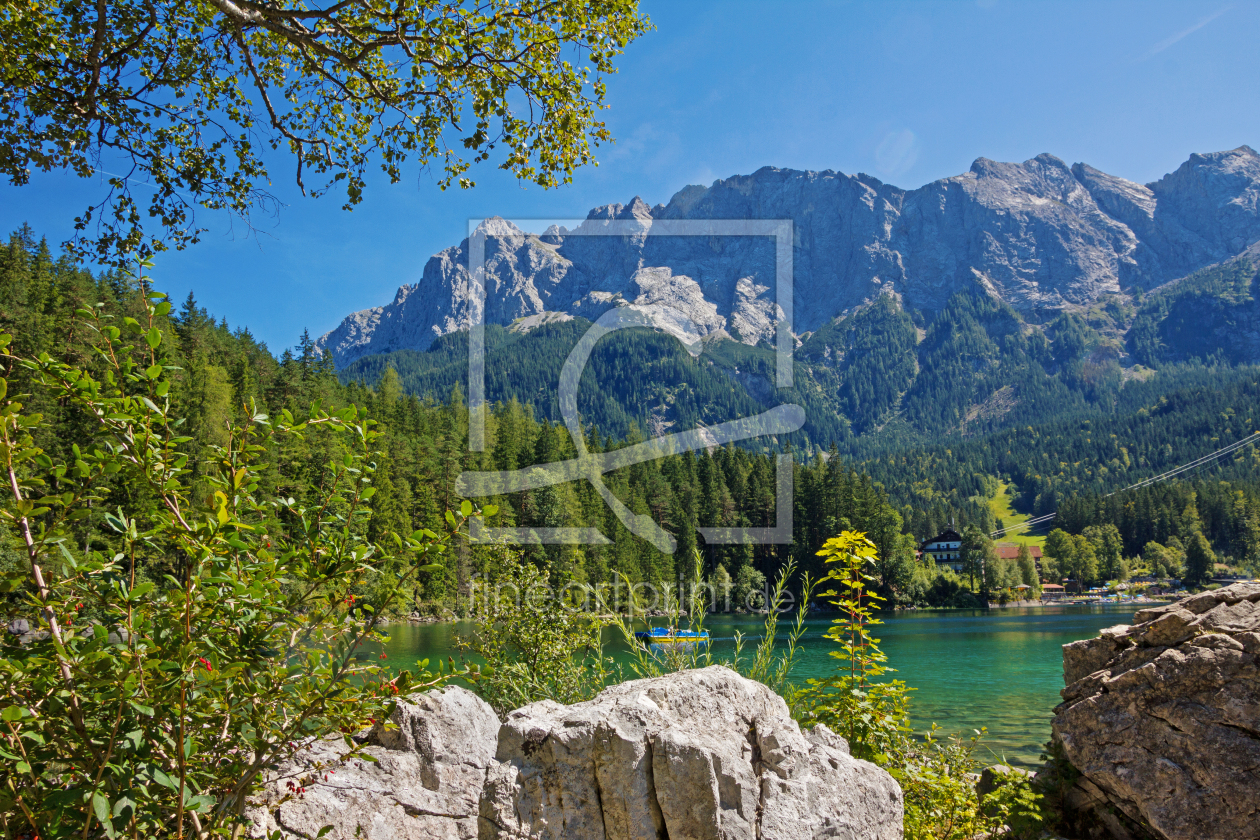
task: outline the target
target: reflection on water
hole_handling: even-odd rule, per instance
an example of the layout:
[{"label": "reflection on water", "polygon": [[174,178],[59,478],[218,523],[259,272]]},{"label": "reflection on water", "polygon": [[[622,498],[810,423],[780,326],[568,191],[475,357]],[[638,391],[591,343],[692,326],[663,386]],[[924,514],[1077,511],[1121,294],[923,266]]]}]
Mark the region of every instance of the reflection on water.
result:
[{"label": "reflection on water", "polygon": [[[1050,734],[1049,722],[1062,685],[1061,645],[1094,636],[1101,628],[1128,621],[1135,607],[1108,605],[979,611],[919,611],[882,614],[885,624],[875,630],[897,677],[915,689],[910,708],[915,729],[926,729],[933,721],[950,733],[988,727],[985,746],[995,755],[1024,766],[1034,764]],[[471,633],[471,623],[391,626],[392,638],[385,648],[392,666],[413,669],[420,659],[460,658],[454,636]],[[792,675],[797,681],[830,673],[835,661],[828,654],[835,646],[822,638],[830,618],[811,619]],[[712,652],[717,659],[733,655],[735,632],[743,633],[747,644],[755,644],[763,623],[759,618],[714,616],[706,624],[713,638]],[[611,630],[606,637],[612,653],[624,663],[628,652]]]}]

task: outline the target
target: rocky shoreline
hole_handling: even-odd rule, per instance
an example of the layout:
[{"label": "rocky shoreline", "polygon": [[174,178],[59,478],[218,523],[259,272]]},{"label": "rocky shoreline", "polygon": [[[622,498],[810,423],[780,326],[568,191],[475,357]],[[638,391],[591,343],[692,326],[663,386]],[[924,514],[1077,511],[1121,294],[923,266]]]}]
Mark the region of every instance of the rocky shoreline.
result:
[{"label": "rocky shoreline", "polygon": [[[251,836],[314,837],[327,825],[332,840],[362,837],[395,840],[690,838],[784,840],[842,837],[890,840],[903,837],[901,789],[882,768],[850,757],[846,741],[823,727],[803,731],[792,719],[783,700],[770,689],[719,666],[611,686],[593,700],[568,706],[545,700],[511,712],[501,723],[484,700],[454,686],[399,701],[391,722],[356,736],[361,753],[346,760],[342,738],[314,743],[274,770],[251,812]],[[1136,611],[1132,622],[1063,647],[1064,689],[1052,723],[1051,760],[1032,778],[1060,837],[1095,840],[1260,840],[1260,583],[1242,583]],[[995,766],[975,779],[981,795],[1012,770]]]},{"label": "rocky shoreline", "polygon": [[1064,645],[1064,702],[1055,709],[1051,749],[1058,759],[1038,774],[1055,804],[1062,809],[1067,827],[1080,837],[1131,840],[1150,836],[1164,840],[1260,840],[1260,583],[1240,583],[1135,613],[1133,623],[1104,629],[1097,638]]}]

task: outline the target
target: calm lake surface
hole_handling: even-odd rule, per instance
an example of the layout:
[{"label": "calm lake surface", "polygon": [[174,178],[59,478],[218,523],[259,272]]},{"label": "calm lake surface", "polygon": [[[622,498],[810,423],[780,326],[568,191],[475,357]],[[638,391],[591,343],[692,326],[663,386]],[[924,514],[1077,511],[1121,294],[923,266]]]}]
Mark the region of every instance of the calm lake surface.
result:
[{"label": "calm lake surface", "polygon": [[[1130,621],[1136,605],[1081,606],[968,611],[913,611],[881,614],[885,624],[875,630],[897,676],[913,688],[911,710],[914,727],[921,731],[934,722],[950,733],[987,727],[982,760],[999,757],[1026,767],[1035,764],[1050,733],[1050,720],[1062,686],[1062,644],[1095,636],[1100,628]],[[385,650],[394,668],[413,668],[420,659],[459,658],[454,636],[472,632],[470,622],[420,625],[393,625]],[[834,645],[823,638],[830,617],[811,620],[792,675],[797,680],[826,675],[836,662],[827,655]],[[713,653],[716,660],[733,655],[736,630],[754,645],[763,624],[758,618],[713,616],[705,623],[714,639]]]}]

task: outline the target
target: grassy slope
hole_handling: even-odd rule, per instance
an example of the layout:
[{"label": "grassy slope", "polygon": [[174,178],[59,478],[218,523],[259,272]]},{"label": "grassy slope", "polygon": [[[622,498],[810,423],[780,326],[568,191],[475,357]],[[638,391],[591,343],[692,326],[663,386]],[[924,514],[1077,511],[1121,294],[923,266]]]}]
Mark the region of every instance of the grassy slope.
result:
[{"label": "grassy slope", "polygon": [[[1005,527],[1009,527],[1021,524],[1031,518],[1028,514],[1016,513],[1011,506],[1011,497],[1007,491],[1010,485],[1006,483],[1000,483],[998,489],[988,503],[991,510],[996,518],[1000,519]],[[1009,532],[1001,538],[999,542],[1025,543],[1031,546],[1036,546],[1044,548],[1046,533],[1044,526],[1039,526],[1031,531]]]}]

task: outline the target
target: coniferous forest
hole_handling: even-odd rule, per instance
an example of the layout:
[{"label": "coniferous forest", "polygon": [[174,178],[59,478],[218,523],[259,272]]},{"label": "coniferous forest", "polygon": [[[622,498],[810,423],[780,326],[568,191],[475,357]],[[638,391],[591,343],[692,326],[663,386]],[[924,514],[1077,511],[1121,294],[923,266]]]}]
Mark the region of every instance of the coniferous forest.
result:
[{"label": "coniferous forest", "polygon": [[[1173,553],[1201,532],[1217,561],[1257,568],[1260,451],[1252,447],[1182,479],[1119,495],[1105,494],[1202,454],[1253,431],[1260,377],[1255,369],[1185,361],[1114,390],[1107,414],[1082,404],[1045,423],[1028,414],[1006,429],[900,449],[874,435],[855,438],[850,428],[868,429],[888,381],[904,374],[906,363],[894,354],[871,354],[853,361],[838,392],[850,415],[814,421],[803,438],[778,441],[777,448],[794,454],[794,542],[789,545],[705,545],[698,526],[773,526],[775,514],[775,443],[762,440],[641,463],[607,475],[608,486],[634,513],[650,515],[677,539],[678,551],[668,556],[627,532],[589,484],[579,481],[493,499],[500,509],[491,526],[594,526],[609,539],[606,545],[527,547],[525,553],[550,569],[556,582],[673,581],[681,574],[677,559],[700,549],[706,578],[748,606],[791,558],[800,574],[821,572],[814,550],[830,535],[850,528],[869,533],[879,549],[879,587],[895,604],[971,605],[969,590],[1019,583],[1015,566],[960,580],[915,561],[917,544],[951,524],[968,531],[977,569],[991,552],[985,534],[1000,526],[987,503],[1001,480],[1011,485],[1017,511],[1060,514],[1050,527],[1078,535],[1112,524],[1123,542],[1124,572],[1144,567],[1141,554],[1173,542]],[[190,296],[166,316],[161,329],[178,364],[171,393],[178,414],[186,418],[187,453],[194,466],[226,433],[228,422],[252,403],[266,414],[359,406],[381,425],[385,454],[377,468],[370,524],[372,537],[440,526],[446,511],[460,507],[454,481],[464,470],[508,470],[573,457],[573,443],[557,416],[553,387],[565,349],[581,333],[566,323],[524,336],[489,330],[490,359],[498,348],[513,353],[512,394],[493,402],[484,453],[468,452],[466,408],[459,379],[467,370],[455,335],[427,354],[398,354],[386,365],[374,356],[339,377],[327,355],[317,355],[307,334],[277,358],[243,327],[217,320]],[[755,412],[759,406],[711,361],[753,366],[759,349],[728,344],[693,360],[668,336],[634,331],[597,351],[585,374],[580,405],[589,449],[597,452],[641,441],[647,434],[635,409],[671,386],[689,398],[672,402],[671,415],[682,428]],[[16,353],[86,359],[88,336],[76,331],[74,311],[98,303],[120,317],[136,308],[143,291],[134,279],[117,272],[93,275],[60,258],[28,228],[13,235],[0,254],[0,325],[13,333]],[[410,601],[417,610],[458,610],[487,563],[480,548],[464,546],[439,569],[421,574]],[[33,392],[30,405],[54,421],[38,444],[54,454],[73,440],[77,418]],[[310,465],[275,478],[297,497],[328,453],[313,445],[285,456]],[[950,310],[928,327],[926,341],[950,347],[949,358],[967,356]],[[854,329],[901,331],[901,312],[884,302]],[[487,361],[491,398],[509,390]],[[805,403],[811,418],[827,411],[820,397]],[[1105,563],[1092,574],[1099,581],[1122,573]],[[947,388],[931,395],[938,407],[954,400]],[[424,368],[406,366],[419,356],[429,357]],[[1024,364],[1016,352],[1002,364]]]}]

